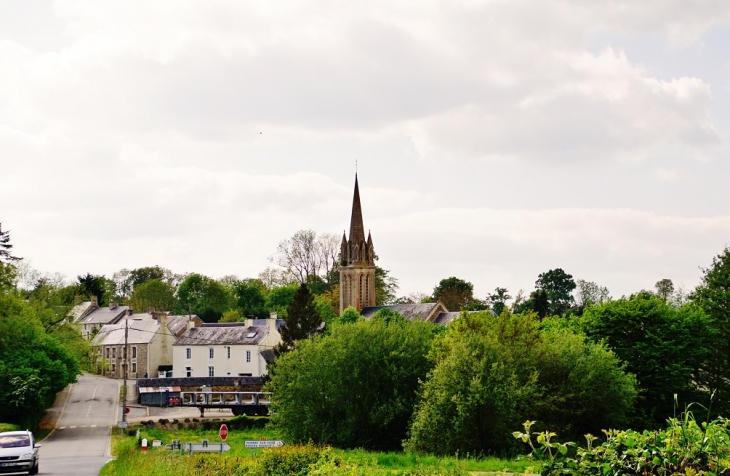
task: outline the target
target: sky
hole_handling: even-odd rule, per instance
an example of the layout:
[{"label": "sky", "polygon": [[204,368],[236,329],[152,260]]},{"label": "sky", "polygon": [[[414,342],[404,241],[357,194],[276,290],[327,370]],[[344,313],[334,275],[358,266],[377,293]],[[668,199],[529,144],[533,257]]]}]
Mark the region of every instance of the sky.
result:
[{"label": "sky", "polygon": [[619,0],[365,1],[78,1],[0,0],[0,224],[10,234],[14,252],[43,273],[60,272],[72,279],[84,273],[111,275],[120,269],[159,265],[178,272],[254,277],[268,266],[278,243],[302,229],[341,235],[349,224],[356,161],[365,227],[371,231],[379,264],[399,280],[400,294],[431,292],[441,279],[453,276],[472,282],[479,298],[499,287],[530,292],[539,273],[555,268],[607,287],[614,298],[652,287],[666,277],[689,291],[699,283],[703,271],[730,241],[728,133],[730,129],[730,5],[726,0]]}]

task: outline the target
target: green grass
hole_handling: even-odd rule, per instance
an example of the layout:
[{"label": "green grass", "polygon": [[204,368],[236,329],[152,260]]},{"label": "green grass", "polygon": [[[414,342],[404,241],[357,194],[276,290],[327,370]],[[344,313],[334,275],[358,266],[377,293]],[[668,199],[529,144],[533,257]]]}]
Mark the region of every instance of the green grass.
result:
[{"label": "green grass", "polygon": [[[229,431],[227,442],[232,448],[222,456],[211,454],[188,456],[172,456],[171,452],[163,447],[152,447],[152,440],[161,440],[163,445],[168,444],[175,438],[184,443],[199,442],[206,437],[212,444],[220,442],[217,430],[197,430],[189,429],[170,431],[140,427],[141,438],[148,438],[149,449],[145,455],[137,447],[136,438],[114,431],[112,444],[116,459],[105,466],[100,475],[173,474],[177,476],[204,474],[260,474],[262,462],[276,450],[258,449],[253,453],[244,447],[244,440],[259,440],[263,438],[271,440],[282,439],[274,429],[267,428]],[[325,451],[327,458],[326,468],[316,474],[381,475],[427,475],[445,474],[462,475],[471,472],[505,472],[523,473],[529,465],[529,461],[518,461],[495,458],[459,458],[453,457],[439,458],[434,456],[410,454],[398,452],[373,452],[362,450],[349,450],[331,449]],[[294,445],[287,445],[287,449],[293,449]]]}]

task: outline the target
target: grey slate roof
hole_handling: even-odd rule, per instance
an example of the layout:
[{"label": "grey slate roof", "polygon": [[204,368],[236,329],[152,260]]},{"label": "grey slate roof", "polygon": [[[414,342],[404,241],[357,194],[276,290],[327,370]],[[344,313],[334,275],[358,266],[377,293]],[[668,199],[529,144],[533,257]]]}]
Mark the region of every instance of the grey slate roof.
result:
[{"label": "grey slate roof", "polygon": [[84,301],[74,306],[71,310],[68,315],[72,322],[79,321],[88,315],[96,306],[92,301]]},{"label": "grey slate roof", "polygon": [[102,325],[115,322],[119,318],[125,314],[129,308],[129,306],[117,306],[113,308],[103,307],[96,308],[85,317],[78,321],[79,324],[102,324]]},{"label": "grey slate roof", "polygon": [[239,325],[240,323],[231,323],[227,325],[221,325],[205,325],[201,327],[188,329],[173,345],[177,346],[182,345],[235,345],[239,344],[248,345],[259,345],[265,338],[269,332],[267,327],[250,327]]},{"label": "grey slate roof", "polygon": [[460,317],[460,312],[440,312],[434,320],[433,322],[437,324],[447,325]]},{"label": "grey slate roof", "polygon": [[[129,344],[148,344],[153,339],[160,329],[159,321],[152,318],[152,315],[146,313],[142,314],[134,314],[120,320],[119,322],[102,326],[98,333],[92,341],[92,345],[123,345],[125,341],[125,320],[128,324],[127,331],[128,335],[127,340]],[[165,332],[169,335],[172,334],[168,328]]]},{"label": "grey slate roof", "polygon": [[194,315],[190,316],[180,316],[177,315],[173,316],[167,316],[167,326],[171,333],[177,336],[185,329],[187,325],[189,320],[197,318],[198,317]]},{"label": "grey slate roof", "polygon": [[380,306],[371,306],[363,308],[360,313],[368,320],[377,313],[380,309],[387,308],[402,315],[409,320],[432,320],[436,317],[438,312],[446,311],[445,307],[440,302],[434,303],[404,304]]}]

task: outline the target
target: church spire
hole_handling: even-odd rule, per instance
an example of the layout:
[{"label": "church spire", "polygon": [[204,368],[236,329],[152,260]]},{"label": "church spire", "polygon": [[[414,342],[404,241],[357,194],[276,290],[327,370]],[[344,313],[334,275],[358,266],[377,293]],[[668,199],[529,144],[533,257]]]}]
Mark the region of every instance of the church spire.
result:
[{"label": "church spire", "polygon": [[350,231],[349,240],[352,243],[358,243],[365,242],[364,228],[360,201],[358,181],[356,173],[355,182],[354,193],[352,210]]}]

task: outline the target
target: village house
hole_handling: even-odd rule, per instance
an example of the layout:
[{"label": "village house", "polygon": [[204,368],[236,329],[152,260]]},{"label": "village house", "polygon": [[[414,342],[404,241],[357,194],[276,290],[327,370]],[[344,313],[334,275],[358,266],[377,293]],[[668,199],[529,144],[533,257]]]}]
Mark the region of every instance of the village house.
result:
[{"label": "village house", "polygon": [[228,323],[205,323],[200,327],[188,329],[173,345],[173,377],[213,377],[244,376],[259,377],[267,373],[267,362],[273,358],[273,348],[282,341],[278,330],[284,321],[276,318],[276,313],[272,313],[269,319],[248,319],[244,322]]},{"label": "village house", "polygon": [[72,309],[71,314],[75,319],[73,323],[79,327],[83,338],[88,340],[93,339],[96,334],[104,325],[117,323],[126,315],[132,314],[132,309],[128,306],[120,306],[115,301],[110,302],[108,306],[98,307],[95,296],[91,301],[84,302],[79,304]]},{"label": "village house", "polygon": [[115,323],[102,326],[92,341],[92,345],[96,350],[96,363],[100,373],[113,378],[123,378],[125,361],[125,338],[128,355],[129,371],[126,378],[148,377],[164,375],[173,368],[173,345],[177,338],[187,330],[203,324],[197,316],[171,316],[164,312],[128,314]]}]

